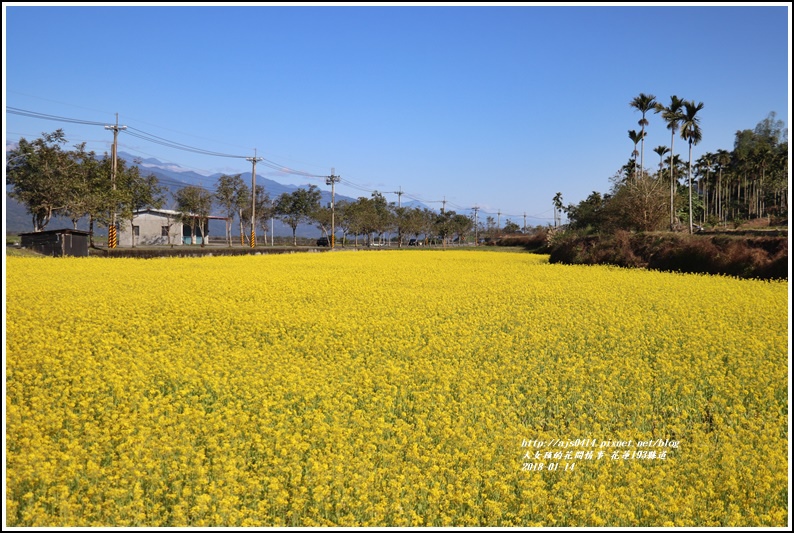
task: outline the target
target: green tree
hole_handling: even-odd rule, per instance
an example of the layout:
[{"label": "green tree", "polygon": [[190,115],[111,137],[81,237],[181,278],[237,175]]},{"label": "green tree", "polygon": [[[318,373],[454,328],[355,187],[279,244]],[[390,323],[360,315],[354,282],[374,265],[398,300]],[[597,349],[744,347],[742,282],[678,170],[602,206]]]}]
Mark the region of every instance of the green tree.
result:
[{"label": "green tree", "polygon": [[267,236],[269,228],[269,224],[274,215],[274,203],[262,185],[256,185],[256,205],[255,210],[256,220],[261,230],[262,230],[265,243],[267,243]]},{"label": "green tree", "polygon": [[316,227],[321,230],[323,236],[329,239],[330,244],[330,238],[328,234],[332,223],[332,211],[330,207],[324,206],[318,204],[317,208],[311,215],[311,219],[316,223]]},{"label": "green tree", "polygon": [[781,121],[775,120],[775,113],[770,113],[767,118],[757,124],[754,130],[737,131],[734,145],[732,166],[736,174],[736,187],[737,193],[736,202],[741,213],[750,218],[764,216],[767,202],[775,206],[774,211],[779,213],[784,204],[788,187],[788,157],[782,155],[788,153],[788,144],[786,138],[786,132]]},{"label": "green tree", "polygon": [[770,174],[770,191],[772,195],[772,210],[777,216],[784,217],[787,215],[788,203],[788,191],[790,179],[789,168],[789,162],[790,156],[787,140],[783,140],[774,149],[771,169]]},{"label": "green tree", "polygon": [[238,217],[240,228],[240,236],[241,246],[245,246],[246,236],[250,234],[250,230],[251,196],[251,190],[241,178],[239,182],[235,181],[234,186],[233,204]]},{"label": "green tree", "polygon": [[[451,221],[451,227],[452,231],[457,237],[459,243],[464,243],[468,234],[470,233],[473,227],[473,220],[469,217],[463,214],[454,214]],[[519,229],[518,225],[508,221],[504,229],[507,230],[509,224],[512,224],[511,228],[513,228],[509,233],[516,233]]]},{"label": "green tree", "polygon": [[86,216],[89,216],[89,236],[90,246],[93,246],[93,227],[95,219],[99,216],[107,200],[110,190],[110,180],[109,175],[104,174],[94,152],[85,150],[85,143],[81,143],[68,155],[73,163],[70,167],[70,186],[67,191],[64,207],[60,214],[67,216],[71,219],[75,230],[79,220]]},{"label": "green tree", "polygon": [[205,244],[205,226],[208,220],[212,204],[212,195],[206,190],[201,187],[194,185],[189,185],[178,190],[176,194],[177,209],[180,213],[183,222],[190,224],[191,230],[191,242],[195,244],[196,228],[198,225],[202,240],[202,248]]},{"label": "green tree", "polygon": [[689,146],[688,180],[689,196],[689,232],[693,234],[692,191],[692,147],[700,142],[702,138],[702,132],[700,126],[700,117],[697,116],[698,112],[702,110],[704,106],[703,102],[696,103],[687,100],[684,104],[685,108],[681,124],[681,138],[687,141]]},{"label": "green tree", "polygon": [[167,235],[167,239],[166,243],[173,248],[172,238],[172,234],[171,230],[174,224],[181,219],[180,214],[173,214],[170,209],[163,213],[165,218],[165,227]]},{"label": "green tree", "polygon": [[367,240],[365,244],[371,244],[372,234],[376,234],[380,240],[383,234],[390,228],[392,221],[392,217],[387,200],[380,192],[374,191],[369,198],[363,197],[359,197],[356,202],[356,206],[353,211],[356,220],[356,224],[361,234],[365,235]]},{"label": "green tree", "polygon": [[319,206],[321,195],[321,191],[314,185],[310,185],[308,189],[299,188],[291,193],[283,193],[277,199],[274,206],[274,214],[291,227],[293,236],[293,246],[297,246],[297,239],[296,235],[297,227],[300,223],[310,221],[312,213],[314,213]]},{"label": "green tree", "polygon": [[515,223],[508,219],[505,224],[503,229],[504,233],[509,234],[514,234],[520,232],[521,229],[519,225]]},{"label": "green tree", "polygon": [[493,218],[494,217],[490,215],[486,217],[485,225],[483,233],[487,235],[487,239],[491,240],[495,239],[498,233],[497,221]]},{"label": "green tree", "polygon": [[561,221],[561,213],[563,209],[562,196],[562,192],[557,192],[553,198],[554,212],[554,221],[555,227],[559,226]]},{"label": "green tree", "polygon": [[382,243],[383,234],[391,230],[394,224],[393,214],[390,208],[387,200],[382,194],[376,191],[371,194],[371,204],[374,209],[373,213],[375,218],[373,220],[374,224],[373,228]]},{"label": "green tree", "polygon": [[110,214],[113,203],[110,173],[110,165],[103,160],[98,160],[93,152],[85,152],[85,145],[78,146],[74,156],[79,163],[77,182],[77,189],[81,198],[82,211],[88,217],[89,245],[94,247],[94,229],[95,225],[107,227],[111,224]]},{"label": "green tree", "polygon": [[410,217],[411,209],[407,207],[396,207],[392,205],[392,217],[397,229],[398,243],[398,247],[402,247],[403,237],[406,233],[407,228],[410,223]]},{"label": "green tree", "polygon": [[714,169],[715,159],[715,154],[708,152],[697,159],[695,163],[695,175],[699,178],[697,183],[699,192],[702,196],[703,206],[703,210],[701,213],[701,222],[705,224],[706,220],[709,215],[709,208],[714,209],[714,201],[710,199],[710,179]]},{"label": "green tree", "polygon": [[422,209],[418,207],[411,207],[406,213],[401,222],[401,226],[405,234],[409,235],[413,235],[415,239],[419,240],[419,235],[422,234],[424,227],[424,217]]},{"label": "green tree", "polygon": [[[683,112],[684,100],[679,98],[675,95],[672,95],[670,104],[666,107],[659,103],[655,104],[654,111],[661,114],[667,128],[671,131],[671,145],[670,149],[671,157],[671,163],[674,155],[674,139],[680,123],[683,119]],[[675,183],[675,165],[671,164],[670,167],[670,226],[671,230],[674,228],[676,220],[675,213],[675,196],[676,190]]]},{"label": "green tree", "polygon": [[642,113],[642,118],[638,123],[641,127],[641,133],[640,137],[641,141],[640,164],[641,172],[645,173],[644,160],[644,139],[646,135],[645,127],[648,125],[648,121],[646,117],[647,112],[655,109],[657,103],[654,95],[641,93],[630,102],[630,106],[638,110]]},{"label": "green tree", "polygon": [[73,229],[77,229],[78,221],[83,218],[87,211],[87,194],[90,186],[88,173],[86,172],[90,167],[84,162],[90,158],[94,158],[93,152],[85,152],[85,142],[80,145],[75,146],[75,150],[67,154],[70,160],[69,169],[71,174],[69,177],[70,184],[65,190],[64,202],[59,214],[67,217],[72,221]]},{"label": "green tree", "polygon": [[32,218],[34,232],[43,231],[52,218],[64,208],[72,185],[70,170],[73,164],[68,153],[61,148],[67,142],[63,130],[59,129],[51,133],[43,133],[42,137],[31,142],[22,137],[16,148],[7,153],[6,182],[13,187],[8,195],[24,205]]},{"label": "green tree", "polygon": [[443,211],[436,215],[435,226],[435,234],[441,238],[443,247],[447,245],[447,241],[450,235],[454,234],[454,224],[453,220],[456,214],[456,211]]},{"label": "green tree", "polygon": [[354,235],[355,239],[355,246],[358,247],[358,240],[357,238],[360,230],[358,226],[358,218],[355,212],[357,206],[355,202],[351,202],[347,200],[339,200],[335,205],[339,227],[342,229],[343,235],[343,244],[347,245],[347,236],[350,234]]},{"label": "green tree", "polygon": [[[255,222],[256,226],[264,231],[264,237],[266,242],[268,232],[267,225],[268,221],[274,216],[274,204],[265,190],[264,186],[257,184],[256,189]],[[246,239],[250,235],[252,214],[251,210],[252,206],[251,203],[250,190],[243,182],[240,198],[245,200],[240,205],[240,219],[244,225],[245,230],[244,235],[241,233],[241,244],[245,245]],[[241,231],[243,227],[241,223]]]},{"label": "green tree", "polygon": [[644,138],[645,132],[638,132],[634,130],[629,130],[628,135],[630,139],[634,145],[634,149],[632,155],[634,162],[634,166],[633,175],[635,178],[638,174],[637,169],[637,156],[639,155],[639,151],[637,150],[637,146]]},{"label": "green tree", "polygon": [[135,247],[135,238],[133,222],[137,213],[148,208],[160,209],[165,202],[165,190],[159,186],[159,179],[153,174],[144,177],[140,175],[139,165],[127,166],[125,160],[117,160],[117,190],[121,197],[121,205],[120,212],[130,223],[132,247]]},{"label": "green tree", "polygon": [[606,208],[609,198],[608,194],[606,197],[594,190],[587,198],[576,205],[570,204],[564,210],[567,216],[569,226],[573,229],[589,231],[598,231],[608,226],[608,219],[606,215]]},{"label": "green tree", "polygon": [[717,202],[716,209],[717,219],[720,221],[724,221],[723,205],[723,170],[728,167],[731,161],[731,155],[727,150],[719,149],[716,154],[715,158],[718,174],[716,188],[717,186]]},{"label": "green tree", "polygon": [[437,214],[429,208],[423,208],[421,212],[422,228],[422,232],[425,236],[425,244],[429,244],[431,239],[435,240],[437,234],[435,228],[437,218]]},{"label": "green tree", "polygon": [[238,211],[237,200],[239,190],[244,184],[240,174],[234,175],[229,175],[223,174],[218,178],[215,188],[215,200],[226,217],[226,239],[228,247],[232,247],[231,226],[235,215]]},{"label": "green tree", "polygon": [[663,161],[664,155],[670,152],[669,148],[663,145],[661,145],[656,147],[653,151],[659,155],[660,157],[659,169],[659,173],[661,174],[663,167]]}]

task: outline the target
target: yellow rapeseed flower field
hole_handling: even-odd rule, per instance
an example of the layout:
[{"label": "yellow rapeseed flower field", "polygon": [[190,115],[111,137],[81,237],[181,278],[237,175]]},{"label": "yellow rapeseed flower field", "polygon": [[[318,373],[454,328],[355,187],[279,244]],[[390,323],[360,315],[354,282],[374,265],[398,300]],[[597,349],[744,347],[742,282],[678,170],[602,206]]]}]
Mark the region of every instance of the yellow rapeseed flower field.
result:
[{"label": "yellow rapeseed flower field", "polygon": [[480,251],[403,250],[176,259],[6,258],[6,507],[9,526],[785,526],[788,519],[788,283],[598,267],[550,265],[546,256]]}]

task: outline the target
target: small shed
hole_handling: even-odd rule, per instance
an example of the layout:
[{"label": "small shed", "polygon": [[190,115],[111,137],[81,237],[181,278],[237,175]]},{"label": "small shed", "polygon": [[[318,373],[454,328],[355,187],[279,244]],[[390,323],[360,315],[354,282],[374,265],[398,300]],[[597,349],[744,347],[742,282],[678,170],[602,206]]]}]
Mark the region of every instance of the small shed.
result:
[{"label": "small shed", "polygon": [[71,256],[78,257],[88,257],[89,243],[90,232],[73,229],[66,228],[55,230],[47,230],[38,232],[22,233],[20,235],[21,240],[20,247],[33,250],[44,255],[59,257]]},{"label": "small shed", "polygon": [[135,245],[149,246],[154,245],[182,244],[183,223],[180,218],[180,213],[174,210],[148,208],[140,211],[135,212],[131,228],[128,220],[121,223],[117,233],[118,245],[128,247]]},{"label": "small shed", "polygon": [[[131,228],[129,221],[123,221],[119,226],[117,236],[119,246],[132,246],[136,245],[145,246],[173,244],[171,245],[179,245],[202,244],[202,234],[198,227],[197,221],[195,234],[191,234],[191,227],[189,222],[183,222],[184,218],[180,212],[173,210],[148,208],[134,213]],[[209,220],[226,220],[226,217],[216,216],[207,216],[204,225],[203,237],[208,240],[209,228]],[[200,218],[196,215],[191,215],[195,219]]]}]

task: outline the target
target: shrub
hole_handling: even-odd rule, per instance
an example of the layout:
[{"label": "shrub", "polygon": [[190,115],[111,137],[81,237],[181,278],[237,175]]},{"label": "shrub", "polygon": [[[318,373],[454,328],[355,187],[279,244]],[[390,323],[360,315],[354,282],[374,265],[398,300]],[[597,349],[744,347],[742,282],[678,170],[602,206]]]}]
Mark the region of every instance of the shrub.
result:
[{"label": "shrub", "polygon": [[787,241],[786,237],[758,237],[750,238],[726,235],[686,235],[667,233],[663,234],[647,233],[633,234],[623,231],[618,231],[613,234],[597,236],[586,236],[568,235],[555,241],[550,251],[550,262],[574,264],[609,264],[626,267],[643,267],[656,270],[729,275],[743,278],[786,279],[788,274],[788,262]]}]

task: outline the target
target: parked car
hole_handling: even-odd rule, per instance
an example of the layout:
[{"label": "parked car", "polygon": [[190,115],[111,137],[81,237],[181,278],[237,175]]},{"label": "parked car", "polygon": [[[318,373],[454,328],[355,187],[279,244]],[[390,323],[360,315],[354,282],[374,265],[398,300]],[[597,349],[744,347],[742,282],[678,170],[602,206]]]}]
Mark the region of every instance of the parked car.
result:
[{"label": "parked car", "polygon": [[321,237],[316,241],[316,245],[319,246],[328,246],[330,245],[329,240],[327,237]]},{"label": "parked car", "polygon": [[421,246],[422,244],[423,243],[419,240],[415,238],[411,238],[408,243],[409,246]]}]

